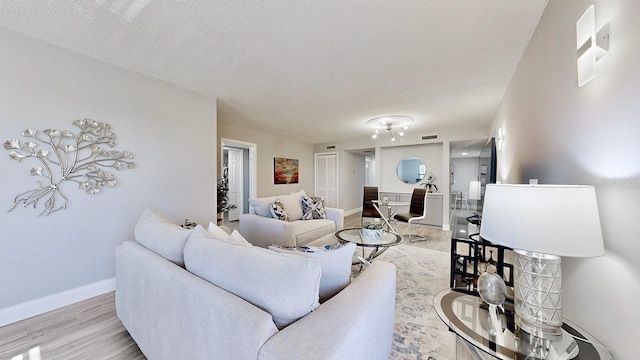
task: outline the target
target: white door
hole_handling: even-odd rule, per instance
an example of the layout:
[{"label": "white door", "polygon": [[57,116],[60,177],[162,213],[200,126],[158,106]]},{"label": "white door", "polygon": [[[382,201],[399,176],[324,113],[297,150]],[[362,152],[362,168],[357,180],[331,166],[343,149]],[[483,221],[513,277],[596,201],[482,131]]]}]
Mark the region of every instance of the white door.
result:
[{"label": "white door", "polygon": [[367,156],[365,158],[365,186],[377,186],[376,176],[375,165],[375,158],[374,158]]},{"label": "white door", "polygon": [[239,214],[243,213],[243,198],[242,194],[243,186],[243,153],[242,149],[228,148],[228,170],[229,190],[228,194],[230,203],[236,205],[236,207],[228,212],[228,221],[235,221],[239,220]]},{"label": "white door", "polygon": [[315,154],[315,195],[325,199],[325,206],[336,208],[338,207],[338,187],[337,189],[338,182],[337,177],[338,173],[337,164],[337,153],[329,153],[325,154]]}]

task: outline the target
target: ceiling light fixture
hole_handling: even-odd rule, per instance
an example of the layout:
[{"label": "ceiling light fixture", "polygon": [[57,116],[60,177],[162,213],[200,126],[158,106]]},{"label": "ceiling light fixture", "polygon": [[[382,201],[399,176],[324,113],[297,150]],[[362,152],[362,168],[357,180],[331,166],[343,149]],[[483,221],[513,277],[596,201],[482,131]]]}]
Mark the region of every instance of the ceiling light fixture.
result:
[{"label": "ceiling light fixture", "polygon": [[385,130],[389,133],[391,142],[396,140],[394,130],[401,137],[405,135],[405,132],[402,130],[408,130],[408,125],[413,122],[413,118],[408,116],[398,115],[391,115],[389,116],[383,116],[371,119],[366,123],[371,127],[375,129],[374,133],[372,136],[373,139],[376,139],[380,133],[385,131]]}]

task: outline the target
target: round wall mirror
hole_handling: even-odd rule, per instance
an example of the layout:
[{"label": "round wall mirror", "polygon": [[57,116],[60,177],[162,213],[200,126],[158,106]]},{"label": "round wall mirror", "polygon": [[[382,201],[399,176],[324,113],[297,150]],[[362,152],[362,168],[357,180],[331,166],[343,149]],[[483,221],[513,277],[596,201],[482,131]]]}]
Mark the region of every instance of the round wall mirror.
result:
[{"label": "round wall mirror", "polygon": [[409,184],[415,184],[421,181],[425,177],[426,171],[426,166],[423,161],[416,157],[407,157],[400,160],[398,164],[396,169],[398,178],[403,182]]}]

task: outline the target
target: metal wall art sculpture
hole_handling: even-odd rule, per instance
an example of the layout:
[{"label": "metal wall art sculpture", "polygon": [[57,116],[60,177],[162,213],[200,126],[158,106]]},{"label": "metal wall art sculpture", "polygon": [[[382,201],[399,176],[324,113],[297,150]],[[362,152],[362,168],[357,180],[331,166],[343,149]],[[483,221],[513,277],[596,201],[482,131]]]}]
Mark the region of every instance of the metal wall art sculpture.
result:
[{"label": "metal wall art sculpture", "polygon": [[43,177],[47,180],[45,184],[38,180],[37,188],[18,194],[15,198],[8,211],[13,210],[19,203],[24,207],[31,205],[35,208],[40,200],[44,200],[44,209],[40,214],[49,214],[66,208],[69,199],[62,192],[61,185],[65,182],[76,182],[80,189],[91,195],[98,194],[106,187],[114,187],[117,183],[116,177],[105,168],[113,168],[117,170],[134,168],[133,155],[127,151],[107,151],[103,146],[115,147],[115,137],[108,124],[88,119],[80,119],[72,123],[80,129],[77,135],[69,131],[48,129],[41,132],[34,129],[26,129],[22,135],[33,140],[23,142],[16,139],[9,139],[4,144],[4,150],[10,150],[9,157],[16,162],[20,162],[26,159],[36,160],[41,165],[30,168],[29,175]]}]

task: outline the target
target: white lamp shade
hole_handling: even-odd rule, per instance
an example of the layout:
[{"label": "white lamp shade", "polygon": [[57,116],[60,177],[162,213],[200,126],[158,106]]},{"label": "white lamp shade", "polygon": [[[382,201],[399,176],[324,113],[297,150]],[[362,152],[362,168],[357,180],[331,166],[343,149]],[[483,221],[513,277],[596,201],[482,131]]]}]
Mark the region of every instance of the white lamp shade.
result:
[{"label": "white lamp shade", "polygon": [[519,185],[491,184],[486,186],[480,233],[481,237],[493,243],[504,245],[511,248],[561,256],[578,257],[587,257],[604,255],[603,241],[595,190],[592,186],[570,185]]},{"label": "white lamp shade", "polygon": [[468,199],[473,200],[480,200],[481,196],[481,182],[479,181],[471,181],[470,184],[468,196]]}]

